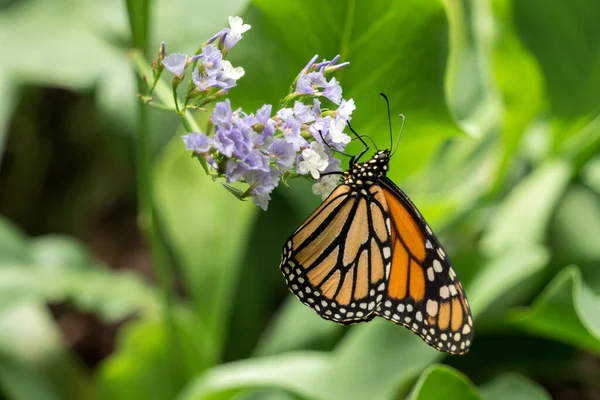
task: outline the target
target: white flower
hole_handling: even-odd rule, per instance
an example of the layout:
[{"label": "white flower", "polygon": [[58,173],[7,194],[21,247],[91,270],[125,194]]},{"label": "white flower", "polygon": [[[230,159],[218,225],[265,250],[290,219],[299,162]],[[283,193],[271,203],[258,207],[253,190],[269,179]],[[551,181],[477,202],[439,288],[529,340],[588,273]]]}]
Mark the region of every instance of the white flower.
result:
[{"label": "white flower", "polygon": [[171,53],[165,57],[165,58],[162,62],[166,69],[178,77],[184,72],[188,58],[188,54],[178,53]]},{"label": "white flower", "polygon": [[223,61],[222,62],[222,68],[223,68],[221,76],[222,79],[231,79],[235,81],[236,81],[241,78],[245,74],[245,70],[241,67],[236,67],[234,68],[230,62],[226,60],[225,60]]},{"label": "white flower", "polygon": [[298,172],[304,175],[310,173],[314,179],[319,179],[320,175],[327,167],[329,163],[328,161],[329,157],[325,152],[322,144],[318,142],[311,142],[310,148],[302,151],[301,155],[303,160],[298,163]]},{"label": "white flower", "polygon": [[230,28],[226,28],[222,31],[223,35],[223,43],[226,49],[230,49],[234,47],[242,38],[242,34],[249,30],[251,26],[247,24],[243,24],[242,18],[238,17],[234,17],[230,16],[229,19]]},{"label": "white flower", "polygon": [[330,126],[329,133],[331,138],[331,142],[333,143],[347,145],[351,140],[350,136],[349,136],[343,132],[347,123],[341,119],[336,119]]},{"label": "white flower", "polygon": [[347,101],[346,100],[342,100],[336,112],[337,113],[337,117],[342,119],[345,121],[347,121],[351,119],[351,115],[352,113],[356,108],[355,104],[353,99],[351,99]]},{"label": "white flower", "polygon": [[251,28],[251,25],[247,24],[243,24],[243,20],[241,17],[237,16],[229,16],[230,31],[230,35],[231,34],[235,36],[240,36]]},{"label": "white flower", "polygon": [[335,175],[327,175],[322,177],[319,181],[312,186],[312,190],[315,195],[320,195],[324,201],[338,185],[339,177]]}]

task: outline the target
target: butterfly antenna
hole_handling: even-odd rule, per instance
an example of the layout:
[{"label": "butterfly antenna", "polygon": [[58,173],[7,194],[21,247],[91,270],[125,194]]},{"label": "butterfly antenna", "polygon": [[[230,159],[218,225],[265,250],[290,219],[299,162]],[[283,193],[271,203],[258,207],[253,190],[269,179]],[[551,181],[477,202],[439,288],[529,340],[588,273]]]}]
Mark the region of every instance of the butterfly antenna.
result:
[{"label": "butterfly antenna", "polygon": [[373,138],[366,134],[361,134],[363,135],[358,135],[358,137],[351,139],[353,141],[357,139],[364,138],[368,138],[370,140],[374,147],[377,151],[379,150]]},{"label": "butterfly antenna", "polygon": [[369,149],[369,147],[365,141],[362,138],[352,127],[349,121],[347,121],[347,124],[350,130],[362,143],[365,146],[361,152],[353,158],[351,160],[350,165],[354,165]]},{"label": "butterfly antenna", "polygon": [[383,93],[380,93],[381,96],[385,99],[387,108],[388,124],[389,128],[390,142],[390,148],[392,145],[392,137],[393,139],[392,130],[391,117],[390,110],[390,106],[388,97]]},{"label": "butterfly antenna", "polygon": [[405,117],[403,114],[399,114],[399,118],[400,116],[402,119],[402,123],[394,149],[391,154],[390,157],[395,153],[398,148],[400,139],[402,134],[405,123]]}]

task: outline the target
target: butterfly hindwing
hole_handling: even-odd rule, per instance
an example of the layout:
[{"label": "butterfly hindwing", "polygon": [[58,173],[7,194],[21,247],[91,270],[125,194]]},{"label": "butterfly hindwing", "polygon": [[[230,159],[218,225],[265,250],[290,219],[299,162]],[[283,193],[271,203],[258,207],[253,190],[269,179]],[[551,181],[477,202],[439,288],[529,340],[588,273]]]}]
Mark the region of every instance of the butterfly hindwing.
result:
[{"label": "butterfly hindwing", "polygon": [[336,188],[322,204],[300,227],[287,241],[283,250],[281,269],[291,290],[303,303],[312,308],[322,317],[344,324],[350,324],[372,319],[375,308],[383,298],[390,264],[390,238],[386,223],[388,224],[383,195],[375,186],[370,193],[357,195],[351,191],[350,187],[342,184]]},{"label": "butterfly hindwing", "polygon": [[417,209],[404,193],[387,178],[383,178],[381,182],[391,220],[392,264],[385,297],[376,310],[377,314],[396,323],[403,325],[419,335],[424,341],[440,350],[455,354],[461,354],[467,352],[472,342],[473,330],[471,311],[463,289],[443,248]]}]

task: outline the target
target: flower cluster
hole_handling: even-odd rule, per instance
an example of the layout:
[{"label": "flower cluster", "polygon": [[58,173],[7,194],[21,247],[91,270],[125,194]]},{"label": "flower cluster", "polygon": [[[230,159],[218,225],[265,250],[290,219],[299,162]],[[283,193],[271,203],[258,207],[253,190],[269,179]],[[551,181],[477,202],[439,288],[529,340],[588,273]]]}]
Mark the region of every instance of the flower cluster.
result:
[{"label": "flower cluster", "polygon": [[172,53],[166,56],[161,60],[162,66],[175,75],[179,79],[183,78],[183,73],[190,64],[195,65],[192,74],[192,81],[196,89],[196,94],[205,94],[213,89],[227,91],[236,85],[237,80],[245,74],[243,67],[235,67],[223,57],[242,39],[242,35],[252,27],[244,23],[240,17],[229,17],[230,27],[222,30],[211,38],[202,46],[199,53],[191,57],[182,53]]},{"label": "flower cluster", "polygon": [[[334,77],[327,81],[325,73],[334,70],[336,60],[315,64],[316,56],[297,78],[294,91],[286,97],[291,106],[281,108],[274,113],[272,105],[264,105],[254,113],[247,114],[240,109],[232,110],[229,99],[217,104],[211,117],[214,132],[212,136],[203,132],[191,132],[183,137],[186,147],[205,159],[219,175],[223,175],[228,183],[243,181],[249,185],[247,192],[261,208],[266,209],[272,191],[282,179],[305,174],[318,181],[313,189],[316,194],[327,195],[335,185],[339,177],[326,175],[321,179],[321,174],[339,170],[339,160],[332,156],[335,151],[343,151],[351,138],[343,131],[355,108],[353,100],[342,100],[342,88]],[[334,110],[323,108],[320,98],[327,99],[338,106]]]},{"label": "flower cluster", "polygon": [[[256,204],[266,210],[272,190],[281,182],[302,176],[315,181],[313,193],[323,196],[328,195],[338,182],[339,174],[329,174],[340,170],[340,163],[333,153],[343,151],[351,139],[344,131],[355,107],[353,99],[343,99],[340,83],[330,74],[350,63],[338,63],[339,56],[318,63],[316,54],[301,71],[292,83],[290,91],[276,108],[267,103],[251,114],[239,109],[233,109],[228,99],[216,103],[206,130],[191,129],[182,137],[186,147],[201,161],[207,172],[215,178],[222,178],[226,187],[240,198],[251,197]],[[196,109],[225,95],[245,73],[242,67],[234,67],[225,58],[231,48],[237,44],[250,27],[238,17],[229,17],[230,27],[222,30],[203,44],[195,56],[179,53],[159,56],[158,70],[163,67],[174,75],[173,84],[174,91],[183,79],[187,68],[193,66],[189,87],[184,104],[180,108],[175,97],[177,111],[181,114],[188,109]],[[241,183],[244,190],[237,189]]]}]

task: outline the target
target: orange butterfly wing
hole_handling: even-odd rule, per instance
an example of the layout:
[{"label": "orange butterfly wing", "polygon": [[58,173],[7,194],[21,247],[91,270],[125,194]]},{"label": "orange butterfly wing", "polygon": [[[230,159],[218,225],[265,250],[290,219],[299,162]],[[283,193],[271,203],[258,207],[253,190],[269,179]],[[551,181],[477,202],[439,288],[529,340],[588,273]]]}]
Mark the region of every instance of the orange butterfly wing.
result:
[{"label": "orange butterfly wing", "polygon": [[373,318],[375,309],[384,296],[385,284],[390,266],[390,239],[386,224],[385,199],[380,187],[374,185],[366,194],[352,195],[349,186],[343,184],[338,186],[313,214],[305,221],[287,241],[282,254],[281,268],[289,288],[304,304],[314,309],[321,317],[345,324],[350,324],[369,320]]},{"label": "orange butterfly wing", "polygon": [[455,354],[464,354],[469,350],[473,336],[473,326],[471,312],[466,296],[453,268],[441,245],[415,206],[401,190],[387,178],[380,180],[391,222],[392,263],[384,298],[376,310],[377,314],[394,322],[405,326],[417,334],[426,342],[439,350]]}]

